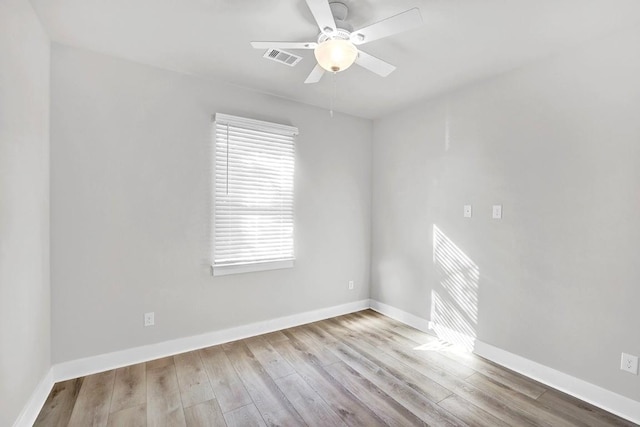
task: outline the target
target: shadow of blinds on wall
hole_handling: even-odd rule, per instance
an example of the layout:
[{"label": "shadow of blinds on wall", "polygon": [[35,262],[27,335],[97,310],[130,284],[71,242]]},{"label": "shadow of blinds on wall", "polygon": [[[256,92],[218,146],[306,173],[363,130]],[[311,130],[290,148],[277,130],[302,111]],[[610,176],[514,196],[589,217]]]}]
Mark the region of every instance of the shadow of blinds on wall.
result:
[{"label": "shadow of blinds on wall", "polygon": [[295,137],[299,130],[294,127],[217,113],[214,120],[213,235],[213,275],[220,275],[292,267],[294,258],[294,179]]}]

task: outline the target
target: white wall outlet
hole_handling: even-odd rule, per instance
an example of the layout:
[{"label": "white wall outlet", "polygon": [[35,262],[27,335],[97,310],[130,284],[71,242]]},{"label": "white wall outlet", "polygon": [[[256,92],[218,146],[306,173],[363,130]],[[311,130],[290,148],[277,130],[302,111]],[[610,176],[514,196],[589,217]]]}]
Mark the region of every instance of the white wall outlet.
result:
[{"label": "white wall outlet", "polygon": [[349,281],[348,285],[348,289],[351,290],[355,289],[354,288],[354,281]]},{"label": "white wall outlet", "polygon": [[144,325],[145,327],[152,326],[155,324],[154,313],[155,312],[144,313]]},{"label": "white wall outlet", "polygon": [[472,205],[464,205],[464,217],[467,218],[471,218],[472,216]]},{"label": "white wall outlet", "polygon": [[633,374],[638,375],[638,357],[630,354],[622,353],[621,360],[621,370],[629,372]]},{"label": "white wall outlet", "polygon": [[502,217],[502,205],[493,205],[492,212],[492,218],[495,219],[501,219]]}]

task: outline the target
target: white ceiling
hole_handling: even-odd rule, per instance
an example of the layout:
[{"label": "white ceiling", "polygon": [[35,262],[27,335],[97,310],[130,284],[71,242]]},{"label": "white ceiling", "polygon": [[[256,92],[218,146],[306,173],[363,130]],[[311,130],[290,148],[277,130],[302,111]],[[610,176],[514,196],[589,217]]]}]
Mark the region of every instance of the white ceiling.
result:
[{"label": "white ceiling", "polygon": [[[417,29],[359,47],[399,67],[389,77],[382,78],[355,65],[336,76],[337,94],[334,109],[365,118],[376,118],[425,97],[432,96],[465,84],[513,69],[540,58],[633,25],[640,22],[640,0],[340,0],[350,7],[348,22],[358,28],[413,7],[420,7],[425,26]],[[222,80],[312,105],[328,108],[333,84],[331,75],[326,74],[320,83],[306,86],[303,82],[315,64],[312,51],[294,51],[305,57],[296,67],[290,67],[261,58],[264,51],[252,49],[249,42],[264,40],[295,41],[315,41],[318,31],[305,0],[30,0],[53,41],[168,69]]]}]

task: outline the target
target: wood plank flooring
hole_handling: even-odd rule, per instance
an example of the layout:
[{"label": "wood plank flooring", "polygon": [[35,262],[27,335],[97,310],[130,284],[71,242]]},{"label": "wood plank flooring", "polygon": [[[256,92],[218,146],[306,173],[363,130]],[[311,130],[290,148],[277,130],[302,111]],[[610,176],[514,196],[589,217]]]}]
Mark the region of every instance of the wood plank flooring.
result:
[{"label": "wood plank flooring", "polygon": [[58,383],[54,386],[34,426],[367,426],[622,426],[636,425],[494,364],[473,354],[460,352],[435,338],[370,310],[359,312],[238,341]]}]

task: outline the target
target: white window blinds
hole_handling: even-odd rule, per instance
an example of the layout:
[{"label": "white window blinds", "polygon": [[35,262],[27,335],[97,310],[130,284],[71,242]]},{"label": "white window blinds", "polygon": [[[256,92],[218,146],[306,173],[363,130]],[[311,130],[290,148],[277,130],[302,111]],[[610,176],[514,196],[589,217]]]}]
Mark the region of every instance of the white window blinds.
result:
[{"label": "white window blinds", "polygon": [[298,128],[222,114],[215,114],[214,210],[213,226],[214,230],[214,274],[224,271],[226,267],[254,264],[260,269],[278,268],[268,266],[268,264],[294,260],[294,229],[293,205],[294,195],[294,139]]}]

